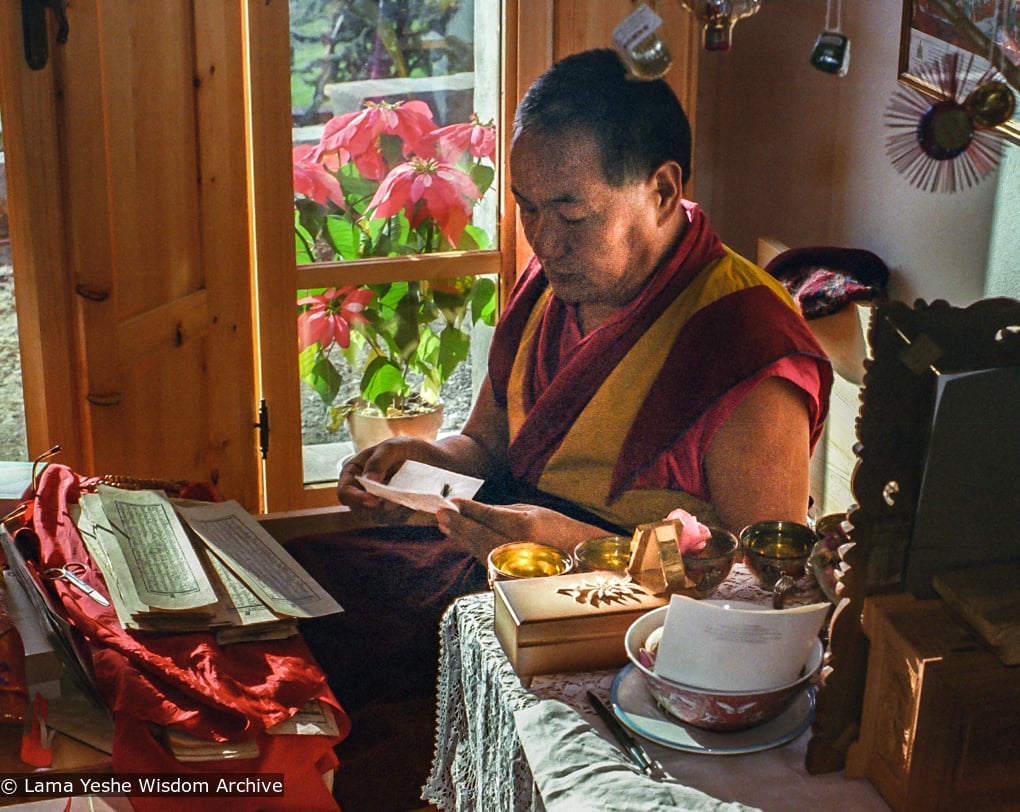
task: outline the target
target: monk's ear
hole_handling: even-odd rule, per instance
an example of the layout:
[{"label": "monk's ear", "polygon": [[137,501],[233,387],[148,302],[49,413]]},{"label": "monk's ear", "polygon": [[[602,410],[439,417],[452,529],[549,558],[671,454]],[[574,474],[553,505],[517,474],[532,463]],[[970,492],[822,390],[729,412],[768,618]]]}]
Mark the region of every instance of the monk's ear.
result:
[{"label": "monk's ear", "polygon": [[658,167],[651,178],[652,187],[656,196],[660,222],[672,217],[680,207],[683,196],[682,170],[677,162],[667,161]]}]

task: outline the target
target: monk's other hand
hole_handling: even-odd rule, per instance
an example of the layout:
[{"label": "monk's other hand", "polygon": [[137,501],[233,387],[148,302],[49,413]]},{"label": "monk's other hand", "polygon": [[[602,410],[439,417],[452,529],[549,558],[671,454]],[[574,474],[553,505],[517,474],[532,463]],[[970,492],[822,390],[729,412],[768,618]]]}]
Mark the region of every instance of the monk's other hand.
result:
[{"label": "monk's other hand", "polygon": [[606,533],[602,529],[570,518],[551,509],[528,504],[516,504],[504,506],[492,506],[471,500],[453,499],[460,511],[441,509],[436,516],[440,530],[464,549],[484,562],[489,552],[497,546],[514,541],[531,541],[554,546],[569,552],[581,541]]}]

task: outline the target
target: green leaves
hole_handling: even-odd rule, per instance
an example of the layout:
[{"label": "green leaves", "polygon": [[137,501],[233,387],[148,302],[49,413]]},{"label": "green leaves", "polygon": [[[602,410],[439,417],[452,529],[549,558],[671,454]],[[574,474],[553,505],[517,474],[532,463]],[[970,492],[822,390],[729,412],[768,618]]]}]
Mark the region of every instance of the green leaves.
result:
[{"label": "green leaves", "polygon": [[361,230],[356,224],[340,217],[331,215],[325,218],[325,230],[324,235],[335,253],[345,260],[358,259],[362,238]]},{"label": "green leaves", "polygon": [[457,366],[466,360],[470,347],[470,335],[462,330],[448,325],[439,335],[439,348],[437,366],[441,379],[445,381]]},{"label": "green leaves", "polygon": [[[350,320],[351,344],[345,350],[332,343],[327,356],[318,342],[310,346],[298,356],[300,376],[321,398],[327,411],[327,424],[333,431],[341,424],[344,414],[335,404],[343,379],[360,373],[360,396],[384,413],[390,408],[398,410],[418,393],[425,402],[438,402],[442,385],[469,356],[471,344],[470,324],[479,323],[494,325],[496,314],[497,286],[491,277],[468,276],[436,280],[383,283],[360,286],[374,293],[360,314],[365,320]],[[323,291],[301,291],[305,295]]]},{"label": "green leaves", "polygon": [[360,386],[363,399],[375,404],[384,413],[392,405],[400,399],[405,387],[404,376],[400,367],[389,358],[381,356],[375,356],[367,365],[361,380]]},{"label": "green leaves", "polygon": [[341,376],[328,358],[322,353],[321,345],[315,343],[299,353],[299,377],[304,381],[316,392],[325,404],[332,404],[338,394],[342,381]]},{"label": "green leaves", "polygon": [[482,229],[469,223],[465,228],[458,243],[457,250],[461,251],[480,250],[487,250],[491,247],[488,234]]},{"label": "green leaves", "polygon": [[478,163],[472,165],[469,173],[473,181],[478,188],[480,192],[483,196],[491,186],[495,177],[495,172],[494,167]]},{"label": "green leaves", "polygon": [[481,322],[489,326],[494,326],[496,318],[497,290],[494,280],[487,277],[476,277],[471,293],[471,300],[470,300],[472,316],[475,323]]}]

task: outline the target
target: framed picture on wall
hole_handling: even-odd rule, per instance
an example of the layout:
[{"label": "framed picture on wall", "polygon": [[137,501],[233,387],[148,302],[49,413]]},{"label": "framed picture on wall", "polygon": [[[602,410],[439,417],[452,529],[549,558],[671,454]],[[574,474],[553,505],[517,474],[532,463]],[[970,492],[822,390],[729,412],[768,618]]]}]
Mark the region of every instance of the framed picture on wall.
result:
[{"label": "framed picture on wall", "polygon": [[976,82],[983,76],[992,62],[1011,86],[1017,103],[1013,117],[998,128],[1012,141],[1020,145],[1020,2],[1016,0],[904,0],[899,67],[899,80],[935,96],[935,87],[923,78],[925,67],[940,63],[948,53],[960,54],[958,68],[968,67],[968,74],[959,78]]}]

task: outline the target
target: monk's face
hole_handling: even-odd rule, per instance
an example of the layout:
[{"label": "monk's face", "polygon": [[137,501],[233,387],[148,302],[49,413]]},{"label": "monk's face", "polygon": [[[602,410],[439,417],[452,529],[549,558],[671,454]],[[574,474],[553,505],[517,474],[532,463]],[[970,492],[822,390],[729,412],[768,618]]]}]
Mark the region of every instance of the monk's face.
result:
[{"label": "monk's face", "polygon": [[653,180],[628,183],[621,187],[612,186],[604,179],[597,144],[588,132],[572,131],[556,136],[523,132],[510,150],[511,184],[527,239],[542,265],[556,296],[565,301],[605,313],[628,303],[636,296],[670,245],[662,245],[660,194]]}]

